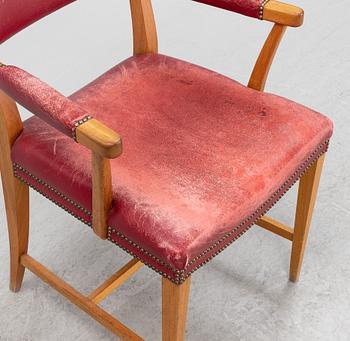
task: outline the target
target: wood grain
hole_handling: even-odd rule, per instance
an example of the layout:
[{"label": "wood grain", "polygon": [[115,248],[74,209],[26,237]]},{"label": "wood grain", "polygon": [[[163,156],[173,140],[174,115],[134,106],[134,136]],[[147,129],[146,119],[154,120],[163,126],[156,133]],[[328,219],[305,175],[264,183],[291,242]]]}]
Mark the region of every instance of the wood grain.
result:
[{"label": "wood grain", "polygon": [[260,53],[255,65],[249,81],[248,86],[249,87],[256,90],[263,91],[265,87],[266,82],[271,66],[281,41],[286,30],[286,26],[275,24],[272,29]]},{"label": "wood grain", "polygon": [[98,154],[106,158],[112,159],[118,157],[122,152],[122,144],[121,137],[115,132],[111,129],[106,126],[102,123],[95,119],[92,119],[77,127],[76,132],[76,136],[77,142],[85,146],[89,149]]},{"label": "wood grain", "polygon": [[92,301],[96,303],[96,304],[100,302],[110,295],[113,291],[124,283],[136,272],[145,265],[140,261],[136,259],[133,259],[124,266],[113,275],[106,281],[90,294],[89,297]]},{"label": "wood grain", "polygon": [[110,160],[107,159],[101,156],[97,153],[93,152],[92,155],[92,224],[94,232],[102,239],[106,239],[108,226],[107,225],[107,220],[109,212],[112,206],[112,182]]},{"label": "wood grain", "polygon": [[28,245],[29,223],[29,187],[14,177],[13,168],[11,157],[11,148],[16,139],[23,130],[23,125],[15,102],[0,90],[0,168],[4,195],[10,246],[10,289],[15,292],[19,291],[22,284],[24,272],[24,268],[20,263],[20,257],[27,253]]},{"label": "wood grain", "polygon": [[162,341],[184,341],[185,335],[185,329],[187,317],[188,304],[190,289],[191,278],[189,277],[182,285],[177,285],[163,277],[162,280],[162,311],[163,309],[162,318]]},{"label": "wood grain", "polygon": [[138,55],[148,53],[158,53],[158,44],[157,31],[153,12],[151,0],[130,0],[130,5],[132,18],[133,28],[133,33],[134,55]]},{"label": "wood grain", "polygon": [[256,226],[257,225],[271,232],[291,241],[293,240],[293,233],[294,233],[293,229],[285,225],[278,221],[277,221],[270,217],[266,216],[264,216],[256,222]]},{"label": "wood grain", "polygon": [[97,305],[88,298],[84,296],[68,284],[54,274],[34,259],[28,255],[23,255],[21,258],[22,265],[24,266],[40,278],[45,282],[64,296],[70,301],[88,314],[98,322],[117,336],[126,341],[142,341],[144,340]]},{"label": "wood grain", "polygon": [[264,7],[263,16],[263,20],[271,21],[272,22],[287,26],[298,27],[302,25],[304,20],[304,11],[299,7],[281,2],[280,1],[270,0]]},{"label": "wood grain", "polygon": [[299,280],[302,264],[304,254],[308,236],[315,204],[317,195],[318,188],[322,171],[325,155],[323,155],[310,167],[300,180],[298,194],[297,206],[296,211],[294,233],[292,248],[290,268],[290,281],[296,282]]}]

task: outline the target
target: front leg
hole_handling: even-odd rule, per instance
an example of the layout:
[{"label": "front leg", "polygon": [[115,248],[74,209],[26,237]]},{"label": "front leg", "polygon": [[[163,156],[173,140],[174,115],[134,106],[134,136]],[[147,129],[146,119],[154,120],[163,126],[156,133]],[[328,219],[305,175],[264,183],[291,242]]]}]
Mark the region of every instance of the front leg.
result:
[{"label": "front leg", "polygon": [[163,309],[162,318],[163,334],[162,341],[184,341],[185,335],[185,329],[187,317],[187,312],[191,278],[189,277],[183,284],[177,285],[165,278],[162,278],[162,311]]}]

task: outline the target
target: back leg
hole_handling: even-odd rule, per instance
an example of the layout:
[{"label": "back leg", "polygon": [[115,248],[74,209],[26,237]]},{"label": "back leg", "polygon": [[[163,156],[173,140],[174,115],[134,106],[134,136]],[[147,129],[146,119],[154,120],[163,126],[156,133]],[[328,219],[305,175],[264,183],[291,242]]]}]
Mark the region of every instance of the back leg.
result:
[{"label": "back leg", "polygon": [[14,176],[11,158],[11,148],[14,142],[23,130],[23,126],[16,104],[7,96],[2,92],[0,92],[0,166],[7,219],[10,247],[10,289],[15,292],[19,291],[23,282],[24,268],[20,262],[20,257],[27,253],[29,228],[29,189],[27,185],[21,182]]}]

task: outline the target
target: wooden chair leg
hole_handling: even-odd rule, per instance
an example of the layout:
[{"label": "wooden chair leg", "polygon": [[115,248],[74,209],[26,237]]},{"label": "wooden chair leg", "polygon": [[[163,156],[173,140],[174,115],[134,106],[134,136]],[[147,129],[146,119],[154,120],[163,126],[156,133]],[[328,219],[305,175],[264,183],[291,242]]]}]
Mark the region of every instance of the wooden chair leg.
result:
[{"label": "wooden chair leg", "polygon": [[296,211],[294,232],[291,257],[290,270],[290,279],[293,283],[299,280],[305,248],[312,218],[313,211],[316,199],[319,183],[325,156],[324,154],[307,171],[300,180],[298,195],[297,207]]},{"label": "wooden chair leg", "polygon": [[0,91],[0,167],[6,210],[10,247],[10,260],[11,264],[10,283],[10,289],[15,292],[20,291],[24,273],[24,268],[20,262],[20,257],[27,252],[28,244],[29,208],[29,187],[14,177],[13,168],[11,158],[11,148],[16,139],[22,131],[23,127],[18,110],[14,101]]},{"label": "wooden chair leg", "polygon": [[27,253],[28,247],[29,225],[29,190],[28,186],[17,179],[13,178],[8,181],[13,181],[15,190],[14,191],[15,203],[6,205],[10,247],[10,290],[14,292],[18,292],[22,285],[25,268],[20,262],[21,256]]},{"label": "wooden chair leg", "polygon": [[162,311],[163,309],[162,318],[162,324],[163,332],[162,341],[184,341],[189,295],[191,278],[189,277],[183,284],[177,285],[164,278],[162,280]]}]

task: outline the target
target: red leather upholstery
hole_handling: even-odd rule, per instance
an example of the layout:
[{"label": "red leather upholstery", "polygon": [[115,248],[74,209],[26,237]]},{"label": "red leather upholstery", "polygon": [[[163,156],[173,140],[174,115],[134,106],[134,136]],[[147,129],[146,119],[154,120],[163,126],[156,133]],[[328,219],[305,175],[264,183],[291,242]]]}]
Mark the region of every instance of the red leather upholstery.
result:
[{"label": "red leather upholstery", "polygon": [[[2,0],[0,3],[0,43],[2,43],[18,32],[40,19],[61,8],[75,1],[76,0]],[[195,1],[225,9],[245,15],[257,18],[261,17],[263,9],[263,6],[266,1],[262,0],[193,0]]]},{"label": "red leather upholstery", "polygon": [[21,30],[38,20],[66,5],[76,0],[0,0],[0,43],[2,43]]},{"label": "red leather upholstery", "polygon": [[[185,277],[236,239],[273,205],[315,160],[325,151],[332,132],[332,122],[319,113],[281,97],[252,90],[228,78],[200,67],[162,55],[148,55],[129,58],[69,98],[122,136],[124,145],[123,155],[112,162],[114,204],[109,216],[109,239],[177,283],[181,283]],[[15,143],[12,153],[16,175],[86,223],[91,222],[91,171],[89,151],[42,121],[36,116],[26,121],[24,131]]]},{"label": "red leather upholstery", "polygon": [[206,4],[224,9],[234,12],[242,14],[250,17],[262,19],[264,5],[268,2],[264,0],[194,0],[194,1]]},{"label": "red leather upholstery", "polygon": [[70,100],[37,78],[23,70],[13,66],[2,66],[0,69],[0,88],[20,104],[60,131],[69,136],[74,137],[75,130],[76,126],[85,121],[90,117],[86,111],[74,102]]}]

